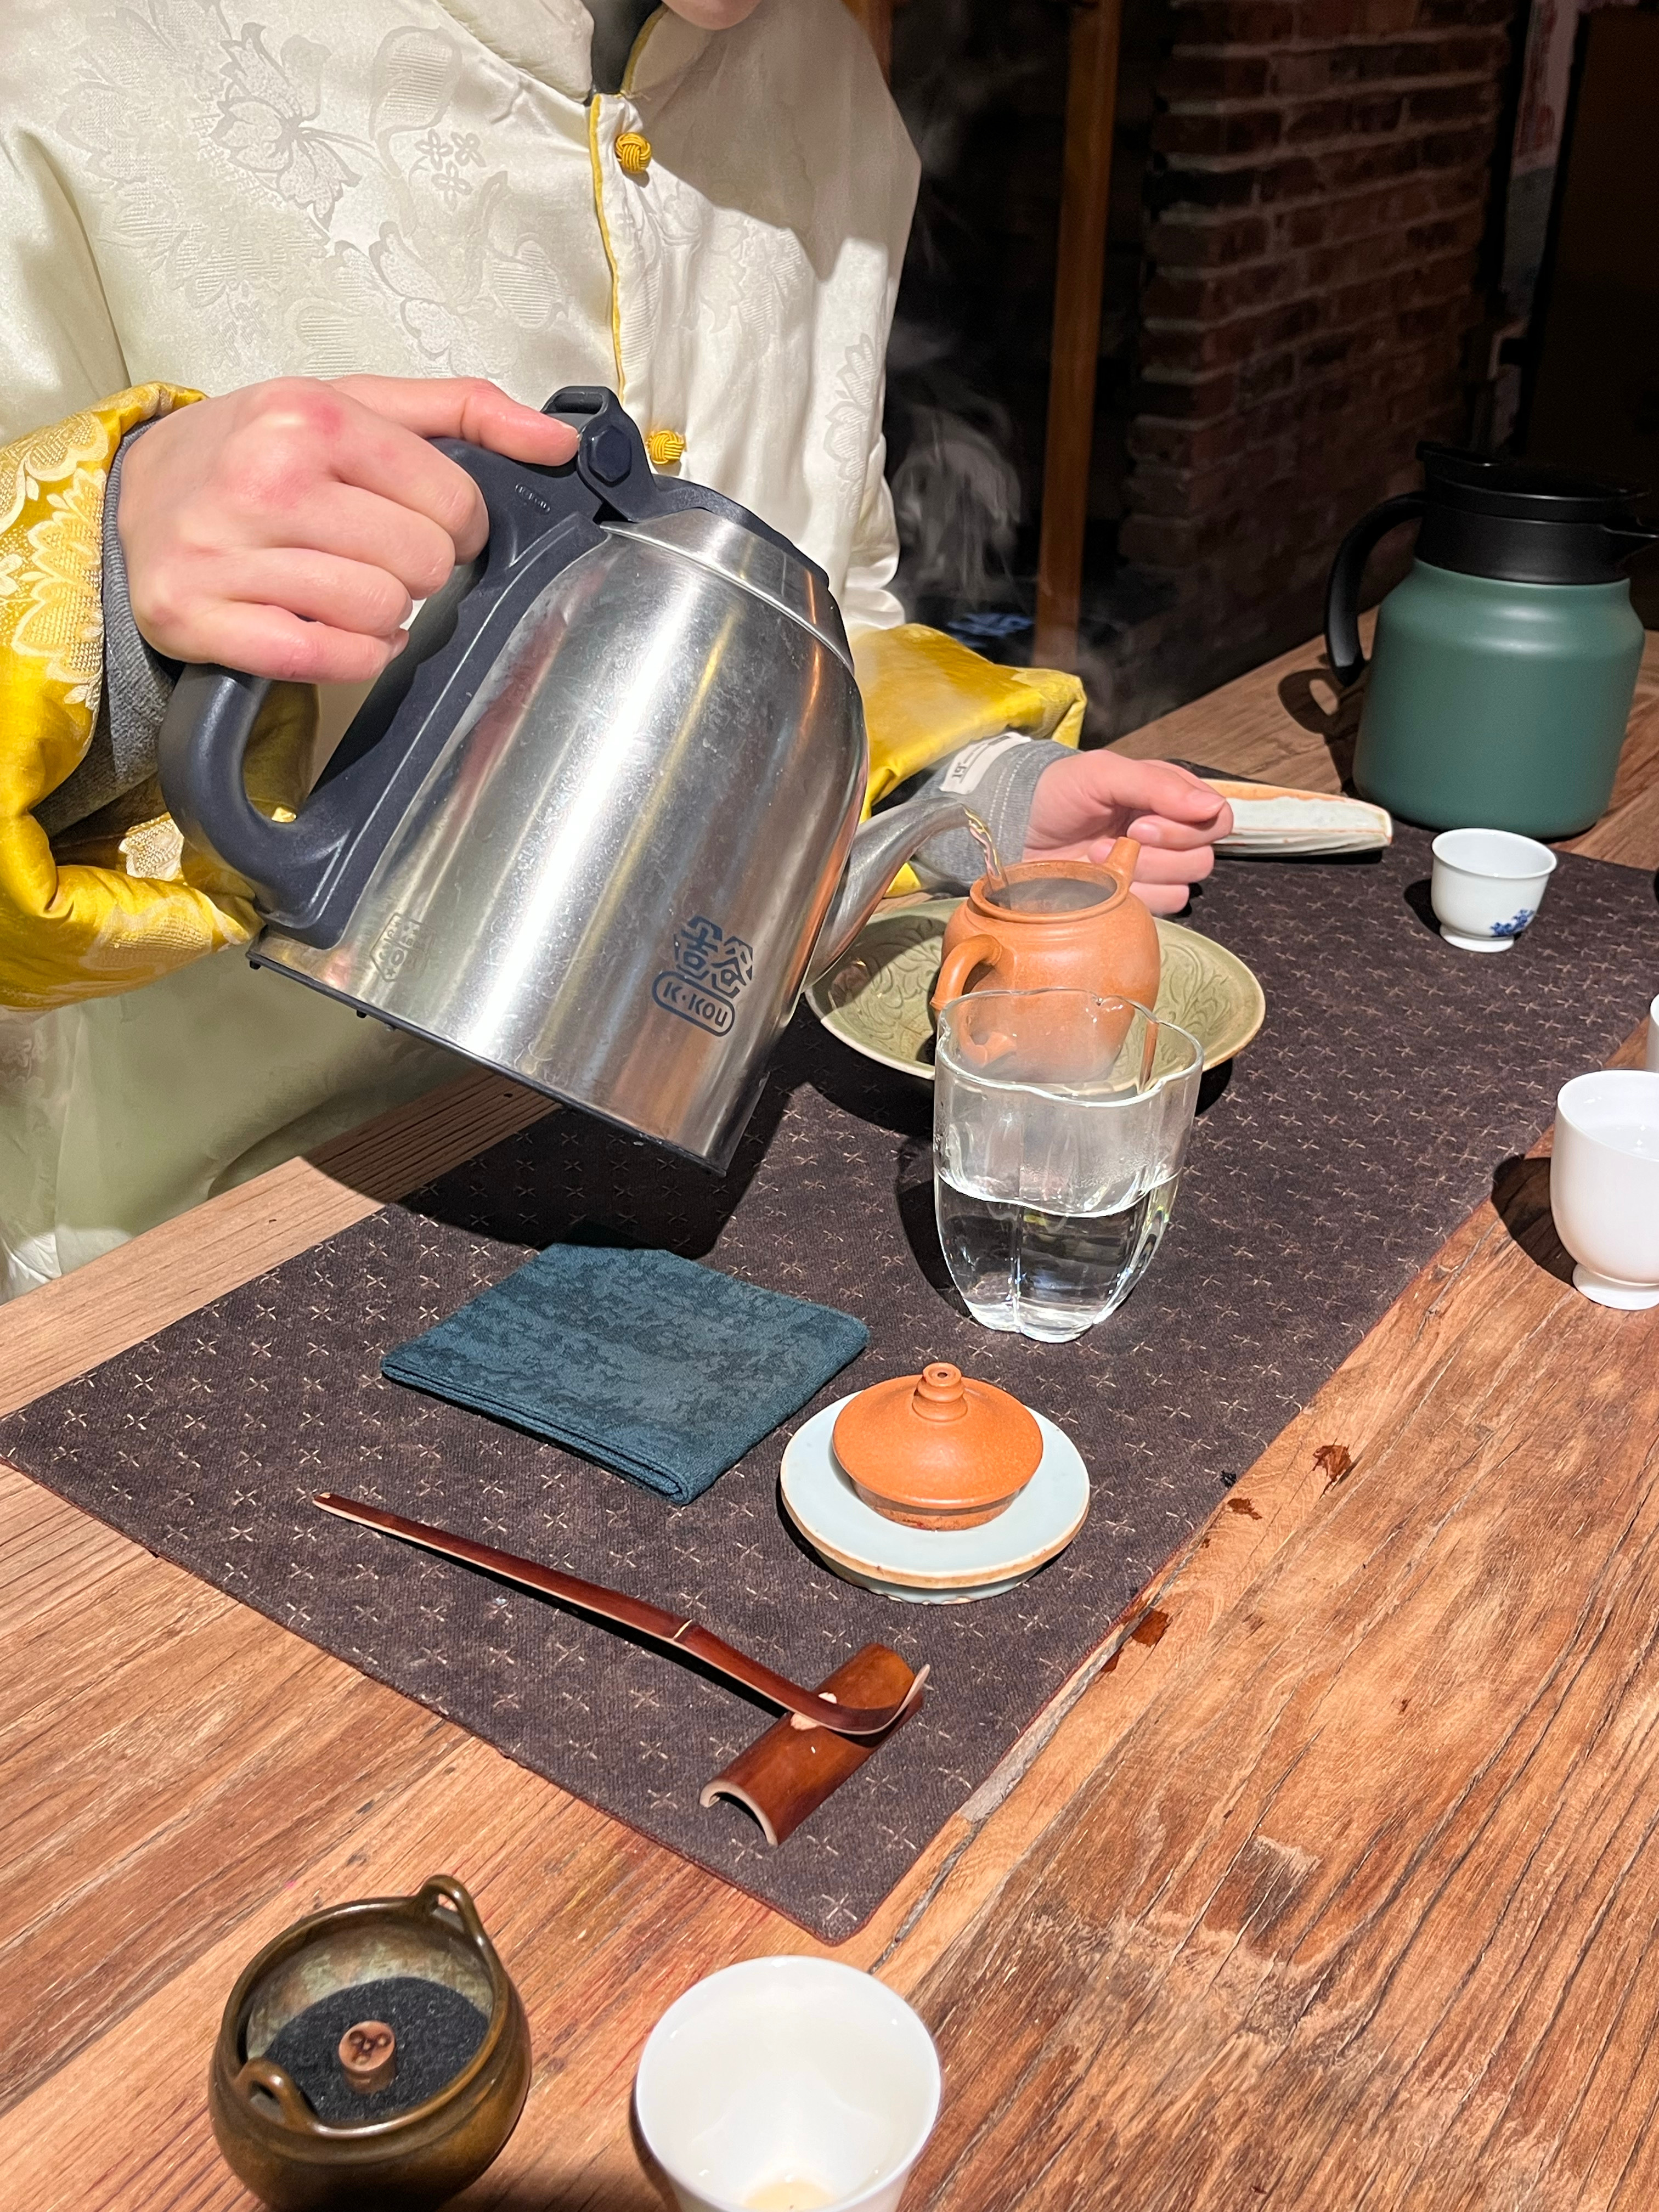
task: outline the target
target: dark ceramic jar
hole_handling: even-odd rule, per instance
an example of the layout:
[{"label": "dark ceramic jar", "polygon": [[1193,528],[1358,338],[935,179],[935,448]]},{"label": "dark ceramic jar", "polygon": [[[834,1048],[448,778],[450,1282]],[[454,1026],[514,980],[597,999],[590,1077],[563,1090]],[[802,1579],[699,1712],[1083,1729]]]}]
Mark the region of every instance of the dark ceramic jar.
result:
[{"label": "dark ceramic jar", "polygon": [[[428,2212],[462,2191],[491,2163],[513,2132],[527,2094],[531,2069],[529,2032],[522,2005],[465,1887],[450,1876],[434,1876],[412,1896],[353,1902],[313,1914],[283,1932],[249,1962],[227,2002],[210,2073],[210,2112],[215,2135],[228,2163],[254,2196],[282,2212]],[[439,1982],[469,1999],[489,2021],[482,2044],[456,2075],[426,2100],[386,2118],[348,2126],[325,2125],[285,2071],[265,2054],[284,2027],[308,2007],[341,1990],[405,1974]]]}]

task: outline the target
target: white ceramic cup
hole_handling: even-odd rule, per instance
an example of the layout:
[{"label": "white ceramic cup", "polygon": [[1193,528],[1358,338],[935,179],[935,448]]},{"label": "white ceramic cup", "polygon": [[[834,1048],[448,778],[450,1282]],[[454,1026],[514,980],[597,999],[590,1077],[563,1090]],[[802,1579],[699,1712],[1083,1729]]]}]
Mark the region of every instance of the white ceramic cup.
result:
[{"label": "white ceramic cup", "polygon": [[1431,902],[1443,939],[1462,949],[1484,952],[1504,952],[1534,917],[1559,860],[1548,848],[1529,838],[1503,830],[1470,828],[1444,831],[1433,841]]},{"label": "white ceramic cup", "polygon": [[939,2058],[928,2032],[910,2006],[869,1974],[826,1960],[768,1957],[725,1968],[696,1984],[664,2013],[647,2041],[635,2079],[635,2115],[647,2148],[670,2180],[682,2212],[892,2212],[936,2120],[941,2092]]},{"label": "white ceramic cup", "polygon": [[1585,1296],[1603,1305],[1632,1310],[1659,1305],[1659,1073],[1619,1068],[1588,1074],[1570,1081],[1559,1092],[1551,1173],[1551,1202],[1558,1234],[1575,1261],[1574,1284]]},{"label": "white ceramic cup", "polygon": [[1645,1048],[1644,1065],[1649,1071],[1659,1072],[1659,996],[1656,996],[1650,1006],[1650,1026]]}]

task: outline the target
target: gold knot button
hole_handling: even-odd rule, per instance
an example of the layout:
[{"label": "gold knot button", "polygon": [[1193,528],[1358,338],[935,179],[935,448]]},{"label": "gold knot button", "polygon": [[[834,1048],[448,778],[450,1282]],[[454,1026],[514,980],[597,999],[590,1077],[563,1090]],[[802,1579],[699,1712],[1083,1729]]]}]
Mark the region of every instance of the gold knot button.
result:
[{"label": "gold knot button", "polygon": [[682,459],[686,450],[686,441],[683,434],[673,429],[663,428],[651,432],[645,441],[647,455],[653,466],[660,469],[672,466]]},{"label": "gold knot button", "polygon": [[635,179],[643,179],[648,169],[653,152],[650,141],[638,132],[626,132],[618,135],[615,142],[616,158],[625,174]]}]

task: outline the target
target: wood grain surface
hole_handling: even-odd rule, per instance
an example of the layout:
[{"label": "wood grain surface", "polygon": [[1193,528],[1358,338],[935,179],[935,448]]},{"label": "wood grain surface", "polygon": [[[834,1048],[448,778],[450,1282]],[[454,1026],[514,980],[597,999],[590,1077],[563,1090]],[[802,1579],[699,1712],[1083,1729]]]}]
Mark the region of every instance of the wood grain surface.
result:
[{"label": "wood grain surface", "polygon": [[[1541,1158],[1504,1164],[1482,1206],[1135,1606],[859,1939],[839,1952],[910,1995],[939,2036],[948,2080],[941,2127],[906,2201],[915,2207],[1355,2208],[1640,2208],[1656,2201],[1656,1870],[1658,1318],[1593,1309],[1566,1288]],[[0,2208],[244,2207],[206,2130],[203,2084],[219,2006],[248,1953],[313,1905],[456,1872],[471,1887],[529,2008],[537,2073],[519,2133],[466,2203],[530,2210],[659,2206],[628,2127],[631,2072],[651,2021],[695,1978],[741,1956],[815,1947],[767,1911],[5,1471],[0,1474]],[[543,1109],[539,1101],[473,1078],[312,1162],[282,1168],[0,1313],[0,1403],[17,1404],[325,1235]],[[1250,774],[1334,788],[1342,717],[1316,727],[1319,655],[1294,653],[1125,742]],[[1659,656],[1650,649],[1614,808],[1578,848],[1659,866]]]}]

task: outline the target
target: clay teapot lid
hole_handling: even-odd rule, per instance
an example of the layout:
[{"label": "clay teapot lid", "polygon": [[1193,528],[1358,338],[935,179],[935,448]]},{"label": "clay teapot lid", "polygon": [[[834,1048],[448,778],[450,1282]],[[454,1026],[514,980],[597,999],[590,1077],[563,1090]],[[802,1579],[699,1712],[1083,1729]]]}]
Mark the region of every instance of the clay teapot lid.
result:
[{"label": "clay teapot lid", "polygon": [[1018,1400],[994,1385],[967,1378],[951,1363],[936,1361],[917,1374],[894,1378],[866,1389],[843,1407],[833,1430],[833,1451],[856,1486],[911,1510],[957,1512],[1009,1499],[1030,1480],[1043,1455],[1043,1438],[1035,1417]]}]

